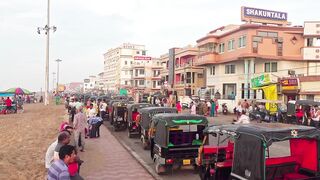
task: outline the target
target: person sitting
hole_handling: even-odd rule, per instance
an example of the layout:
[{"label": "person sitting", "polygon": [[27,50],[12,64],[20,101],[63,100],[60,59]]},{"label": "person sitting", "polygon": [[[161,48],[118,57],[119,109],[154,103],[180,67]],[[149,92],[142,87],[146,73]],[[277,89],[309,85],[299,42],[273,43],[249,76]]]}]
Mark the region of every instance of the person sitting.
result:
[{"label": "person sitting", "polygon": [[242,110],[241,115],[237,121],[232,124],[249,124],[250,123],[250,119],[249,118],[246,114],[246,111],[244,110]]},{"label": "person sitting", "polygon": [[60,148],[59,153],[59,159],[53,162],[48,170],[48,180],[70,180],[70,174],[68,170],[68,165],[74,162],[76,157],[76,153],[74,147],[70,145],[64,145]]},{"label": "person sitting", "polygon": [[139,117],[139,113],[137,109],[134,109],[133,113],[132,114],[132,119],[134,123],[135,121],[135,125],[134,125],[136,128],[137,124],[139,124],[138,120],[139,121],[138,115]]}]

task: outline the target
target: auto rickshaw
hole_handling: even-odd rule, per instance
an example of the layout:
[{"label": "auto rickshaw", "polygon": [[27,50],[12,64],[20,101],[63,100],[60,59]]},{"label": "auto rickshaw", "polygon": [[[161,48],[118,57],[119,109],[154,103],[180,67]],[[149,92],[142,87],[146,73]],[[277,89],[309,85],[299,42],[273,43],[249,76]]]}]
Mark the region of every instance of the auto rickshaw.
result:
[{"label": "auto rickshaw", "polygon": [[232,158],[234,147],[234,140],[233,140],[236,135],[236,130],[240,125],[229,124],[231,125],[214,125],[207,127],[204,131],[204,136],[202,146],[199,147],[197,160],[196,161],[198,168],[199,175],[201,180],[216,179],[228,179],[232,169],[218,168],[227,164],[232,164]]},{"label": "auto rickshaw", "polygon": [[123,102],[117,102],[113,103],[113,117],[112,124],[115,132],[116,131],[122,129],[126,129],[127,127],[126,117],[127,107],[127,103],[122,101]]},{"label": "auto rickshaw", "polygon": [[130,138],[134,135],[140,135],[140,127],[139,123],[140,117],[138,110],[142,108],[154,106],[148,103],[137,103],[135,104],[128,104],[127,107],[127,113],[126,120],[128,127],[128,137]]},{"label": "auto rickshaw", "polygon": [[[221,131],[227,132],[228,130],[234,142],[233,154],[228,159],[227,154],[225,158],[217,161],[213,161],[215,168],[209,171],[210,175],[208,179],[257,180],[303,180],[320,179],[320,170],[319,166],[320,162],[319,158],[320,146],[320,131],[314,127],[291,125],[292,124],[272,123],[265,123],[261,124],[252,124],[240,125],[233,130],[227,129]],[[279,151],[279,147],[283,149],[287,148],[287,151]],[[226,146],[231,150],[232,150],[232,146]],[[284,146],[286,142],[288,146]]]},{"label": "auto rickshaw", "polygon": [[202,131],[208,126],[208,121],[205,116],[197,115],[185,114],[168,113],[164,114],[158,114],[153,117],[150,128],[150,139],[151,145],[150,151],[152,160],[155,162],[155,169],[156,173],[160,174],[172,171],[174,167],[188,166],[192,166],[196,167],[195,160],[198,155],[198,149],[202,144],[204,136]]},{"label": "auto rickshaw", "polygon": [[109,118],[107,119],[109,120],[111,125],[113,124],[114,114],[114,109],[113,104],[117,102],[122,102],[119,100],[111,100],[108,102],[107,113]]},{"label": "auto rickshaw", "polygon": [[[293,124],[298,124],[309,125],[308,119],[311,119],[310,110],[312,106],[320,106],[320,102],[318,102],[310,100],[290,100],[292,101],[288,101],[287,110],[287,122]],[[301,111],[302,115],[299,117],[296,116],[299,115],[299,111]],[[298,108],[301,107],[301,109]]]},{"label": "auto rickshaw", "polygon": [[145,108],[139,109],[138,111],[140,114],[140,132],[143,149],[148,149],[150,145],[150,142],[148,133],[151,121],[153,116],[160,113],[177,113],[177,109],[176,108],[164,107],[147,107]]}]

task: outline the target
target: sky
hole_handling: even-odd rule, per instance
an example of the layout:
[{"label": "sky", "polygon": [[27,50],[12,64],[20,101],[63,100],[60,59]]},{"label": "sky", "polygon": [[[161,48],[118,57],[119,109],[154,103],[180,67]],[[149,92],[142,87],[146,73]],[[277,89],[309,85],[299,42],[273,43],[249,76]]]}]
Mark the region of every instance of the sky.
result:
[{"label": "sky", "polygon": [[[289,21],[294,25],[303,25],[303,21],[314,20],[320,20],[320,1],[310,0],[226,0],[221,1],[213,0],[83,0],[50,0],[50,25],[57,26],[57,31],[50,35],[50,78],[49,88],[52,89],[54,77],[52,73],[57,71],[56,59],[61,59],[59,81],[60,83],[81,82],[90,75],[96,75],[103,71],[104,54],[108,49],[117,47],[123,43],[131,43],[145,45],[149,56],[157,57],[168,52],[169,47],[183,47],[189,45],[196,45],[196,41],[212,30],[228,24],[242,24],[240,14],[241,6],[245,6],[278,11],[287,12]],[[34,91],[44,90],[45,78],[45,61],[46,35],[37,33],[37,28],[46,26],[47,0],[0,0],[0,91],[13,87],[22,87]]]}]

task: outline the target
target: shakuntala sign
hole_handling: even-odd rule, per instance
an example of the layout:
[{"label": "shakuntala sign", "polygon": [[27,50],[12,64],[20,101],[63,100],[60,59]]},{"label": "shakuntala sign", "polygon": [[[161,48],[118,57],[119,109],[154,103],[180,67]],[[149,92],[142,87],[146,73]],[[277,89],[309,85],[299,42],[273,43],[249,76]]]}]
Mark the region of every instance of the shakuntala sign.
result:
[{"label": "shakuntala sign", "polygon": [[283,22],[287,22],[288,15],[284,12],[275,11],[262,9],[247,7],[242,7],[242,20],[245,21],[249,21],[265,23],[271,22],[269,23]]}]

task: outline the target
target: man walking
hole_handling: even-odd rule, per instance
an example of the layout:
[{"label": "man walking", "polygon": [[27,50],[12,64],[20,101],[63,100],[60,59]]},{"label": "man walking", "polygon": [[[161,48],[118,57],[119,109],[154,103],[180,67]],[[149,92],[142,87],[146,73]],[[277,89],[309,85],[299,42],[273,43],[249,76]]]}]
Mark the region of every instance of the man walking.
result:
[{"label": "man walking", "polygon": [[74,135],[76,143],[76,145],[80,151],[84,151],[84,147],[85,143],[84,140],[85,136],[86,122],[86,117],[84,113],[82,111],[82,106],[80,106],[78,110],[77,108],[77,114],[75,116],[73,124],[74,130]]}]

